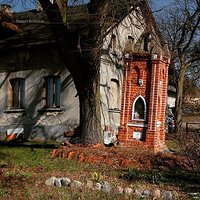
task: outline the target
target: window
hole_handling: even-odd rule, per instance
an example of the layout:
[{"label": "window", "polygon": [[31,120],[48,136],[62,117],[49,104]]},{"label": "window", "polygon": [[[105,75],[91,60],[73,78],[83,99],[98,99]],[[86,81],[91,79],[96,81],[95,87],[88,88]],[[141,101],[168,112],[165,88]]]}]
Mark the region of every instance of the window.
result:
[{"label": "window", "polygon": [[134,49],[134,38],[133,37],[129,35],[128,38],[127,42],[126,40],[125,51],[133,51]]},{"label": "window", "polygon": [[140,96],[136,98],[133,104],[132,115],[132,120],[146,120],[146,104],[145,99],[141,96]]},{"label": "window", "polygon": [[51,107],[55,107],[59,108],[60,106],[60,98],[61,90],[60,77],[58,76],[47,76],[46,78],[45,76],[45,80],[46,96],[46,103],[45,107],[49,108]]},{"label": "window", "polygon": [[150,50],[149,51],[150,38],[150,34],[149,33],[145,35],[144,38],[144,44],[143,49],[145,52],[149,52]]},{"label": "window", "polygon": [[111,79],[110,92],[110,109],[119,110],[120,97],[119,90],[119,81],[115,79]]},{"label": "window", "polygon": [[112,44],[111,43],[112,46],[112,51],[115,52],[116,50],[116,35],[112,34],[112,39],[111,37],[112,42],[111,40]]},{"label": "window", "polygon": [[9,88],[8,101],[8,107],[13,108],[25,108],[25,79],[21,78],[15,78],[10,80],[10,85],[11,87]]}]

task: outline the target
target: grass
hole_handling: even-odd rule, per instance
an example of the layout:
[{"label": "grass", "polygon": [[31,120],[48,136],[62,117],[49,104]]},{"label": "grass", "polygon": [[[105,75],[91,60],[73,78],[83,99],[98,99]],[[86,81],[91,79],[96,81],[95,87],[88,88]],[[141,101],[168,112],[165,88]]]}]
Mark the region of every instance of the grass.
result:
[{"label": "grass", "polygon": [[86,199],[90,200],[99,199],[117,199],[118,197],[114,195],[107,197],[107,194],[100,192],[95,192],[90,193],[82,191],[71,191],[70,188],[55,188],[45,186],[45,180],[52,176],[61,177],[68,177],[77,180],[83,181],[87,178],[92,180],[92,176],[96,170],[98,174],[106,175],[109,176],[118,174],[112,171],[105,170],[101,167],[87,164],[81,164],[74,160],[70,160],[58,158],[54,159],[50,159],[50,154],[53,148],[58,147],[58,144],[31,143],[16,144],[12,144],[2,143],[3,144],[0,150],[0,200],[9,199],[18,199],[16,200],[25,199],[43,200],[56,199]]},{"label": "grass", "polygon": [[[58,158],[54,159],[50,159],[50,154],[53,148],[56,148],[60,145],[56,143],[32,143],[28,142],[26,143],[9,145],[5,143],[3,143],[0,149],[0,199],[3,200],[21,200],[28,199],[33,200],[66,199],[94,200],[103,199],[107,200],[122,199],[138,199],[134,196],[127,197],[115,193],[109,194],[96,191],[73,191],[68,187],[66,188],[48,187],[44,184],[45,180],[53,176],[60,177],[68,177],[75,180],[84,181],[88,179],[95,180],[105,180],[114,185],[118,185],[124,187],[132,187],[133,189],[139,187],[148,188],[152,190],[157,187],[160,187],[164,190],[184,190],[184,184],[191,188],[191,192],[199,190],[195,182],[199,185],[200,175],[187,172],[160,171],[156,170],[144,171],[140,169],[134,169],[126,170],[118,168],[114,168],[111,166],[83,164],[75,160],[70,160]],[[180,193],[181,199],[184,199],[184,194]]]},{"label": "grass", "polygon": [[192,172],[180,171],[166,171],[154,170],[156,169],[149,171],[141,171],[134,169],[128,169],[124,176],[124,178],[130,181],[135,181],[142,180],[151,183],[161,185],[165,185],[172,184],[180,187],[183,188],[189,192],[193,192],[200,191],[200,172],[195,172],[197,173]]}]

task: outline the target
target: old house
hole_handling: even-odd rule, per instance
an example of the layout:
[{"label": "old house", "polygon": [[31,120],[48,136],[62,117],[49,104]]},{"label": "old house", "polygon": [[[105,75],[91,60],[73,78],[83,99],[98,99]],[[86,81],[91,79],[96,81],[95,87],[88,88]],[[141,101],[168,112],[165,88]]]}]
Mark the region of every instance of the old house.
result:
[{"label": "old house", "polygon": [[[130,8],[126,14],[121,14],[116,18],[116,22],[110,25],[105,36],[102,48],[100,75],[101,115],[102,135],[105,143],[109,143],[113,141],[117,138],[119,142],[129,145],[141,145],[150,147],[153,151],[159,151],[164,147],[165,133],[165,114],[169,57],[168,49],[157,28],[154,19],[146,1],[143,1],[133,8]],[[35,10],[22,13],[16,13],[14,26],[18,29],[7,28],[13,31],[9,37],[2,37],[0,41],[0,74],[1,78],[0,91],[1,112],[0,117],[1,131],[9,134],[14,131],[23,132],[24,137],[38,139],[53,139],[64,140],[63,133],[77,127],[79,123],[79,104],[75,87],[72,79],[67,69],[63,64],[59,57],[56,47],[55,40],[51,32],[50,26],[43,12]],[[72,19],[68,26],[73,30],[78,30],[80,34],[80,39],[87,36],[87,5],[83,5],[70,8],[68,12]],[[0,33],[6,28],[1,27]]]}]

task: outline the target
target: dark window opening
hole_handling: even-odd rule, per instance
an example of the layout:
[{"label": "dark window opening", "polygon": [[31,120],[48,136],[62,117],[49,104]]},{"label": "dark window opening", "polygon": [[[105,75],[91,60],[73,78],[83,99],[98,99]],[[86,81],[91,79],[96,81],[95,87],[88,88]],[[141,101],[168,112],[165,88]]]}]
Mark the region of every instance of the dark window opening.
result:
[{"label": "dark window opening", "polygon": [[145,100],[143,98],[139,97],[135,102],[133,105],[133,108],[132,119],[145,120],[146,118],[146,109]]},{"label": "dark window opening", "polygon": [[150,46],[149,48],[150,42],[150,34],[146,34],[148,35],[145,35],[144,40],[144,44],[143,49],[145,52],[149,52],[150,50],[149,51]]},{"label": "dark window opening", "polygon": [[44,106],[48,108],[51,107],[55,107],[59,108],[60,106],[60,102],[61,88],[60,77],[58,76],[49,76],[45,77],[46,96],[46,106]]},{"label": "dark window opening", "polygon": [[15,78],[10,80],[11,88],[12,88],[11,95],[9,98],[10,98],[10,107],[15,108],[25,108],[25,79],[21,78]]},{"label": "dark window opening", "polygon": [[116,50],[116,35],[112,34],[112,39],[111,37],[112,41],[112,51],[115,52]]}]

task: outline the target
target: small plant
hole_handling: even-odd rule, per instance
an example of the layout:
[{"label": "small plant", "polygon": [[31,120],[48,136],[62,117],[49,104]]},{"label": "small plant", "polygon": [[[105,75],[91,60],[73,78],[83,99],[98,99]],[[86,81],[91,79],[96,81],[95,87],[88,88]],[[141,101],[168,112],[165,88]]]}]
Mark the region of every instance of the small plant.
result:
[{"label": "small plant", "polygon": [[128,170],[124,176],[125,179],[130,181],[141,180],[152,182],[154,184],[159,184],[165,181],[165,177],[163,176],[162,172],[158,172],[160,171],[154,169],[154,170],[150,172],[151,171],[144,172],[146,171],[140,171],[133,169],[128,169]]},{"label": "small plant", "polygon": [[0,197],[2,197],[6,196],[7,191],[5,189],[1,188],[0,189]]},{"label": "small plant", "polygon": [[138,171],[137,171],[133,169],[128,169],[127,173],[125,174],[124,178],[130,181],[133,180],[137,180],[139,178],[139,174]]},{"label": "small plant", "polygon": [[163,183],[164,180],[165,182],[165,179],[162,173],[156,170],[153,170],[152,173],[152,183],[154,184],[158,184]]},{"label": "small plant", "polygon": [[91,174],[91,179],[94,181],[98,182],[102,181],[103,177],[101,174],[101,173],[94,172],[92,173]]},{"label": "small plant", "polygon": [[16,170],[14,171],[6,171],[4,175],[8,177],[10,176],[21,177],[28,178],[32,176],[30,173],[25,172],[21,170]]}]

